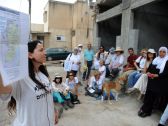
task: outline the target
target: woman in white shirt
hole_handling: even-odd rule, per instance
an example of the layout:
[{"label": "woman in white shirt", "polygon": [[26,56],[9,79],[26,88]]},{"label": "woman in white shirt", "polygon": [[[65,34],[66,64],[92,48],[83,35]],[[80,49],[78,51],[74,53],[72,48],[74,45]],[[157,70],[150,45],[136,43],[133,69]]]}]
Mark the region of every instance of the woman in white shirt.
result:
[{"label": "woman in white shirt", "polygon": [[16,117],[13,123],[13,126],[54,126],[54,120],[58,121],[54,119],[54,107],[52,93],[52,87],[49,80],[49,76],[45,67],[43,64],[46,60],[45,51],[41,42],[37,40],[38,41],[33,41],[28,43],[28,48],[29,56],[28,54],[29,60],[29,77],[23,79],[16,82],[9,86],[4,87],[2,84],[2,80],[0,80],[0,96],[3,100],[4,98],[2,94],[6,94],[4,99],[10,98],[12,95],[12,99],[9,103],[9,107],[8,105],[9,110],[16,110]]},{"label": "woman in white shirt", "polygon": [[89,96],[97,98],[101,96],[102,92],[102,90],[103,80],[100,78],[101,74],[100,72],[96,70],[94,73],[94,76],[91,77],[88,84],[88,88],[86,88],[86,92],[85,95],[89,95]]},{"label": "woman in white shirt", "polygon": [[72,71],[68,73],[68,78],[66,78],[66,82],[64,83],[69,87],[69,91],[72,93],[70,93],[71,97],[71,102],[74,104],[80,104],[80,102],[78,98],[78,85],[79,81],[78,83],[78,78],[74,76],[74,74]]},{"label": "woman in white shirt", "polygon": [[99,60],[103,60],[105,62],[108,55],[108,52],[105,51],[104,46],[100,46],[99,50],[96,54],[94,60],[94,69],[98,70],[100,66],[99,62],[101,61]]},{"label": "woman in white shirt", "polygon": [[73,71],[74,75],[75,76],[76,76],[80,66],[81,61],[80,63],[80,55],[78,55],[78,48],[74,48],[74,52],[68,55],[69,56],[65,59],[71,61],[72,62],[71,71]]}]

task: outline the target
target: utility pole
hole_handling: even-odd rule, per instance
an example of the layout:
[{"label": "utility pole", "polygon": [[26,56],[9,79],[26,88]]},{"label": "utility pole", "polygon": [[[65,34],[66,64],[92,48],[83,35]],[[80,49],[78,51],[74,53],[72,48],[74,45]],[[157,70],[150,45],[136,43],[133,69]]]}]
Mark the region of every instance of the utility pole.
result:
[{"label": "utility pole", "polygon": [[29,1],[29,10],[30,20],[31,22],[31,0],[27,0]]},{"label": "utility pole", "polygon": [[29,40],[31,40],[31,0],[28,0],[29,4],[29,10],[30,22],[30,31],[29,36]]}]

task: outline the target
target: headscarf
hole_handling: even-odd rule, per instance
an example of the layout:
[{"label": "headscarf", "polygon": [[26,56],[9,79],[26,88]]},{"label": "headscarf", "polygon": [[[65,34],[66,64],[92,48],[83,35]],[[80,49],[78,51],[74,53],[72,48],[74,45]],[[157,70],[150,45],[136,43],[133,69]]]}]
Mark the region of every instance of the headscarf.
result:
[{"label": "headscarf", "polygon": [[109,50],[110,53],[113,54],[115,53],[115,48],[113,47],[112,46]]},{"label": "headscarf", "polygon": [[168,59],[168,49],[165,47],[160,47],[159,50],[158,54],[160,51],[165,51],[166,53],[167,54],[163,57],[162,58],[159,56],[154,59],[152,63],[154,65],[156,65],[156,68],[161,70],[160,71],[159,73],[162,73],[164,69],[166,63]]}]

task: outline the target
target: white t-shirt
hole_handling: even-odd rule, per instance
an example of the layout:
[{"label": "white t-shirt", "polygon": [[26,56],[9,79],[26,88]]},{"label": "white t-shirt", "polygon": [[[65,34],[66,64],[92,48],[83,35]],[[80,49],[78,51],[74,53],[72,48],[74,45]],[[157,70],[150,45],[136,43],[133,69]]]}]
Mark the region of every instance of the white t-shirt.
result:
[{"label": "white t-shirt", "polygon": [[98,87],[98,90],[99,88],[101,91],[103,83],[103,80],[100,78],[97,82],[94,76],[93,75],[90,79],[89,83],[89,87],[94,87],[95,82],[96,83]]},{"label": "white t-shirt", "polygon": [[105,80],[103,79],[105,79],[106,71],[106,67],[104,65],[99,67],[99,71],[101,74],[101,79]]},{"label": "white t-shirt", "polygon": [[113,57],[112,68],[116,68],[116,65],[120,64],[121,66],[118,68],[122,68],[124,63],[124,56],[122,54],[118,56],[116,55]]},{"label": "white t-shirt", "polygon": [[147,58],[142,57],[144,58],[140,58],[143,56],[139,56],[137,60],[136,58],[136,63],[139,63],[139,67],[143,69],[145,65],[146,59]]},{"label": "white t-shirt", "polygon": [[52,86],[54,91],[56,92],[60,92],[61,93],[67,90],[69,90],[69,88],[65,83],[57,84],[54,82],[52,82]]},{"label": "white t-shirt", "polygon": [[12,85],[13,89],[11,93],[11,97],[12,96],[15,98],[16,102],[16,115],[17,115],[13,123],[13,126],[54,126],[54,107],[52,93],[52,87],[48,79],[43,73],[39,72],[36,75],[36,79],[37,79],[45,85],[48,91],[49,92],[44,91],[44,90],[39,88],[39,86],[35,83],[28,77],[22,80],[17,81],[17,82]]},{"label": "white t-shirt", "polygon": [[77,83],[78,85],[78,78],[76,77],[74,77],[74,80],[70,81],[69,78],[66,78],[65,84],[69,87],[70,90],[73,90],[76,85]]},{"label": "white t-shirt", "polygon": [[78,71],[79,67],[80,66],[76,63],[80,62],[80,55],[75,55],[72,53],[71,55],[70,53],[66,60],[70,60],[72,63],[72,65],[71,70]]},{"label": "white t-shirt", "polygon": [[[100,61],[101,60],[105,61],[106,59],[107,53],[105,52],[102,53],[101,52],[98,60]],[[98,53],[96,53],[96,58],[98,58]]]}]

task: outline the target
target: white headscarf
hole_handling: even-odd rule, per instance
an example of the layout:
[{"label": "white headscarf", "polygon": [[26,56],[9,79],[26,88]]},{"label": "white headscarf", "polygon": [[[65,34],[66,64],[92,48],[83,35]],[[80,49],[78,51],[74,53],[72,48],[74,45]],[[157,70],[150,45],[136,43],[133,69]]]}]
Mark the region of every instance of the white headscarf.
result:
[{"label": "white headscarf", "polygon": [[155,67],[161,70],[160,71],[159,73],[162,73],[164,69],[166,63],[168,59],[168,49],[165,47],[160,47],[159,50],[158,54],[160,51],[165,51],[166,53],[166,55],[162,58],[159,56],[154,59],[152,63],[152,64],[157,66]]}]

